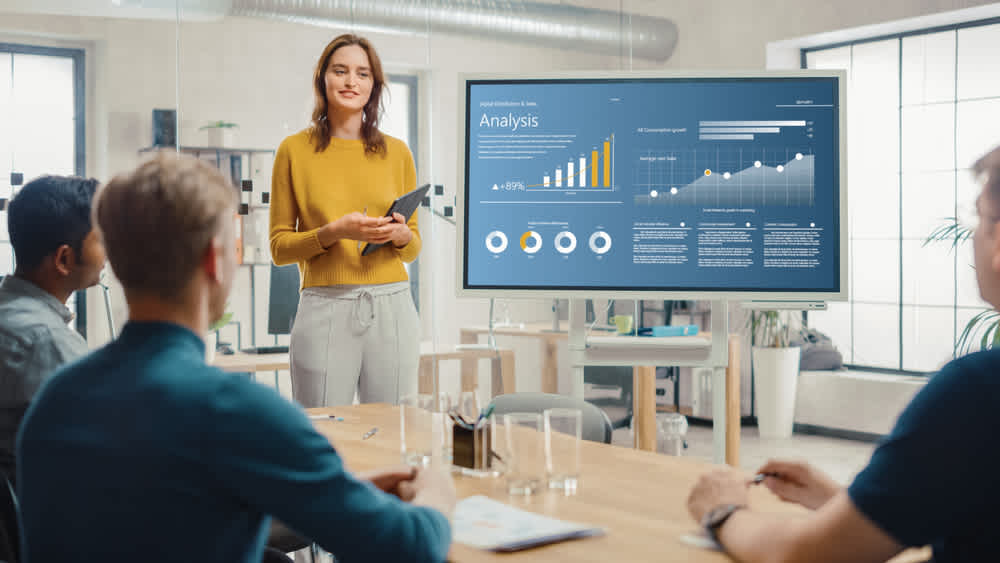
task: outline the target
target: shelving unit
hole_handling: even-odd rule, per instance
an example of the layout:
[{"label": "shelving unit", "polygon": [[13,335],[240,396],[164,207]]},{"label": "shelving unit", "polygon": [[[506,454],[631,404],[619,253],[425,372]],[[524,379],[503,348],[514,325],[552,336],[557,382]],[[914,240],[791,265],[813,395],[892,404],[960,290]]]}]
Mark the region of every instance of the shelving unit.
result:
[{"label": "shelving unit", "polygon": [[[250,190],[250,202],[243,202],[242,180],[254,178],[255,160],[266,155],[273,159],[277,149],[182,145],[178,146],[152,146],[139,149],[139,154],[146,154],[162,150],[176,150],[181,153],[188,154],[200,159],[214,156],[215,165],[233,184],[235,189],[239,190],[241,197],[241,214],[246,216],[256,209],[267,209],[268,205],[253,201],[253,192],[263,190]],[[256,257],[244,255],[244,259],[240,266],[249,268],[250,296],[250,346],[257,346],[256,266],[260,264],[256,261]],[[239,157],[238,167],[234,164],[233,157]],[[278,344],[278,338],[274,335],[274,343]],[[247,243],[244,230],[244,244]]]},{"label": "shelving unit", "polygon": [[222,157],[226,155],[241,154],[269,154],[273,156],[276,151],[275,149],[239,148],[219,147],[197,146],[189,146],[183,145],[179,147],[169,146],[154,146],[143,148],[139,150],[140,154],[166,149],[174,149],[185,154],[192,154],[200,158],[202,154],[215,154],[217,161],[216,165],[221,165]]}]

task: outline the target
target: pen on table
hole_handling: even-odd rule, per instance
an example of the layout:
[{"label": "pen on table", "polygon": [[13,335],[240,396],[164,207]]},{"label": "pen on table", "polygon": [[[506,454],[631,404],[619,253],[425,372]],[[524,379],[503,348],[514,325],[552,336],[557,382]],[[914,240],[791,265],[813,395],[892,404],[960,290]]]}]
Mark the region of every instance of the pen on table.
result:
[{"label": "pen on table", "polygon": [[362,440],[366,440],[374,436],[378,429],[377,427],[373,427],[372,429],[368,431],[362,436]]},{"label": "pen on table", "polygon": [[316,414],[312,415],[308,415],[311,420],[333,420],[342,422],[345,418],[334,415],[330,414],[331,415],[323,414]]},{"label": "pen on table", "polygon": [[767,477],[778,477],[778,473],[759,473],[754,476],[754,478],[750,480],[750,484],[759,484],[763,482]]}]

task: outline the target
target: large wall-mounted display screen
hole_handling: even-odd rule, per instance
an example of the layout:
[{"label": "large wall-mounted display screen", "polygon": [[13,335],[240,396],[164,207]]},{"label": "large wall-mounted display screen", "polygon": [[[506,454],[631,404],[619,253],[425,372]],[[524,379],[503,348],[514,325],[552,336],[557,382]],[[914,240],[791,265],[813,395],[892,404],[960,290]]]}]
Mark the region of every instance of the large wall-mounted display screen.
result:
[{"label": "large wall-mounted display screen", "polygon": [[589,290],[656,292],[742,292],[829,296],[843,293],[842,281],[841,76],[831,74],[795,76],[515,79],[464,79],[464,187],[460,235],[461,289],[583,293]]}]

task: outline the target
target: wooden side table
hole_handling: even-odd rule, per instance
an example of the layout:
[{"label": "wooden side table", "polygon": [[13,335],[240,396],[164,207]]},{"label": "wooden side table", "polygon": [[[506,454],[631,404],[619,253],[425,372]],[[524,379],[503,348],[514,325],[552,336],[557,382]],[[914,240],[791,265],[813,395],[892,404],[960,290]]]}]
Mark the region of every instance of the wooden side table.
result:
[{"label": "wooden side table", "polygon": [[515,392],[514,353],[511,349],[483,349],[464,349],[447,352],[432,352],[422,353],[420,357],[418,389],[420,393],[429,393],[435,388],[434,384],[438,369],[439,361],[458,360],[462,362],[461,383],[461,391],[475,391],[477,386],[477,362],[482,359],[491,359],[491,383],[490,396]]}]

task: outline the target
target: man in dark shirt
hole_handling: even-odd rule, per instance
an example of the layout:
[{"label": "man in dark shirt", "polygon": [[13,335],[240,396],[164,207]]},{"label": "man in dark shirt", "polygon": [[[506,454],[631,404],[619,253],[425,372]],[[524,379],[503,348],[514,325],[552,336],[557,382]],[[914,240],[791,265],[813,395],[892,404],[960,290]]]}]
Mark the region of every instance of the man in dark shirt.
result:
[{"label": "man in dark shirt", "polygon": [[[738,471],[722,469],[705,474],[691,492],[687,507],[734,559],[744,562],[770,562],[849,563],[883,562],[908,547],[932,545],[935,563],[996,561],[1000,556],[1000,510],[1000,481],[991,474],[1000,463],[997,416],[1000,406],[1000,348],[959,357],[944,367],[907,406],[888,437],[878,446],[870,462],[846,490],[807,464],[773,461],[759,470],[769,475],[764,482],[777,496],[814,510],[802,518],[760,513],[747,506],[747,481]],[[977,202],[979,220],[974,232],[975,267],[981,296],[996,309],[1000,307],[1000,146],[979,160],[973,169],[983,188]]]},{"label": "man in dark shirt", "polygon": [[86,354],[88,349],[86,340],[67,324],[75,317],[65,304],[73,292],[95,285],[105,264],[104,248],[91,224],[91,203],[98,184],[96,180],[73,177],[44,176],[27,183],[9,204],[7,226],[16,261],[15,273],[0,280],[0,468],[13,483],[15,476],[15,438],[24,413],[41,385],[55,369]]},{"label": "man in dark shirt", "polygon": [[345,561],[443,561],[449,551],[455,494],[450,475],[444,468],[382,472],[359,477],[350,473],[329,441],[317,432],[303,410],[269,388],[206,365],[203,337],[212,321],[222,316],[237,266],[232,218],[236,211],[236,194],[217,170],[192,157],[160,153],[133,171],[117,176],[99,192],[93,210],[113,271],[122,284],[129,307],[129,320],[116,341],[58,372],[47,382],[26,414],[18,440],[18,485],[26,559],[49,562],[104,561],[180,562],[198,558],[214,561],[259,563],[271,515]]}]

